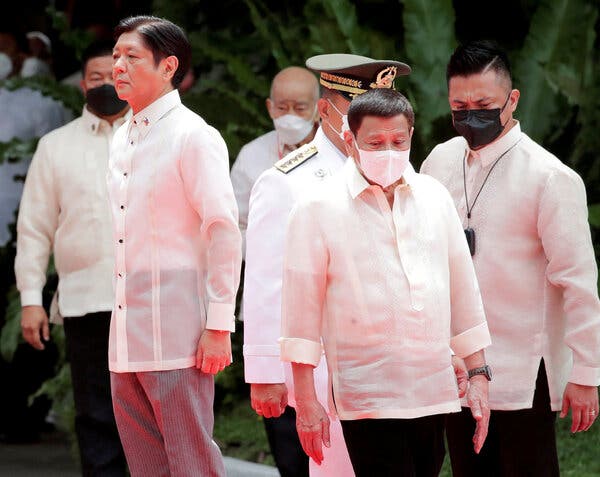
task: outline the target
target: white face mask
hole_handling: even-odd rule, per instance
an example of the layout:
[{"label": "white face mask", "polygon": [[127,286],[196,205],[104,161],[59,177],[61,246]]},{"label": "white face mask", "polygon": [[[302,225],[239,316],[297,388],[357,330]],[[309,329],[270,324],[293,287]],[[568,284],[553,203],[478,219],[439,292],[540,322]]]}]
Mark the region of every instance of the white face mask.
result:
[{"label": "white face mask", "polygon": [[278,135],[280,143],[288,145],[293,145],[297,144],[307,137],[314,126],[314,121],[308,120],[292,114],[287,114],[273,120],[274,126]]},{"label": "white face mask", "polygon": [[5,79],[9,76],[12,71],[13,67],[13,65],[12,61],[10,57],[4,53],[0,53],[0,80],[4,80]]},{"label": "white face mask", "polygon": [[375,151],[369,151],[358,149],[360,167],[365,176],[371,181],[385,188],[399,180],[404,173],[409,163],[410,149],[402,151],[388,149]]},{"label": "white face mask", "polygon": [[330,104],[341,117],[342,121],[342,127],[341,131],[339,131],[335,128],[332,126],[330,122],[326,122],[332,130],[336,132],[343,142],[344,140],[344,135],[345,131],[349,131],[350,130],[348,122],[347,114],[342,114],[340,110],[330,101],[328,100]]},{"label": "white face mask", "polygon": [[38,58],[30,57],[23,62],[20,74],[23,77],[28,77],[40,75],[51,75],[51,71],[49,65]]}]

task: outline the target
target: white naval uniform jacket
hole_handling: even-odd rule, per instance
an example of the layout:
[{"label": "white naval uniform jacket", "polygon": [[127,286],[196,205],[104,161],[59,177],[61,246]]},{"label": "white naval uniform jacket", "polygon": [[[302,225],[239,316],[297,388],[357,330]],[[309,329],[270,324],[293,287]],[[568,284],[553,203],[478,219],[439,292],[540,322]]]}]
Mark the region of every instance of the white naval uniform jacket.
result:
[{"label": "white naval uniform jacket", "polygon": [[[280,361],[280,347],[278,341],[281,335],[281,302],[285,233],[289,215],[298,198],[310,193],[324,178],[333,174],[342,168],[346,158],[326,137],[320,127],[313,141],[288,155],[280,163],[284,163],[291,158],[309,154],[300,165],[285,173],[275,167],[270,168],[261,175],[254,186],[250,197],[248,227],[246,234],[246,264],[244,282],[244,340],[245,380],[249,383],[287,383],[290,404],[294,406],[293,382],[290,365]],[[315,370],[315,386],[321,404],[327,404],[327,369],[324,358]]]},{"label": "white naval uniform jacket", "polygon": [[[246,262],[243,299],[245,380],[249,383],[286,383],[288,390],[289,405],[295,406],[292,371],[290,364],[281,362],[279,339],[281,335],[281,309],[285,234],[290,213],[297,200],[320,186],[325,178],[337,173],[342,167],[346,158],[326,137],[320,127],[312,141],[286,156],[275,165],[281,167],[291,160],[302,163],[285,173],[275,166],[264,172],[257,181],[250,196],[248,224],[246,235]],[[330,477],[339,476],[352,477],[354,473],[344,441],[340,422],[335,416],[331,416],[330,432],[331,448],[323,448],[324,459],[320,466],[309,460],[309,476],[314,477]],[[314,371],[314,379],[317,396],[324,408],[328,409],[328,373],[324,356]]]}]

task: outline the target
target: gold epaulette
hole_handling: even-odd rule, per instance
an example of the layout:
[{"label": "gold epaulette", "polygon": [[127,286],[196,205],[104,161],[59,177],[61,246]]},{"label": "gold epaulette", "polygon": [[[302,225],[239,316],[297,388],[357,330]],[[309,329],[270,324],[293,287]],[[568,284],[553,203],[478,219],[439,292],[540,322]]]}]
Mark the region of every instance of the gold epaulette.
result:
[{"label": "gold epaulette", "polygon": [[275,163],[273,167],[286,174],[302,164],[319,152],[317,148],[313,143],[308,143],[293,151],[280,160]]}]

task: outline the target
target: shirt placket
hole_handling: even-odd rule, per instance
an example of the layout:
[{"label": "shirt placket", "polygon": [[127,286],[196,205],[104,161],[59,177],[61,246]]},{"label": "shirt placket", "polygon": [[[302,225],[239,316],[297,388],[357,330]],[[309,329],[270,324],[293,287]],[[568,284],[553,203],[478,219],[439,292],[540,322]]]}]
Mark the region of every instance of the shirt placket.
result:
[{"label": "shirt placket", "polygon": [[118,213],[115,221],[115,225],[117,233],[116,262],[116,274],[117,272],[115,292],[116,300],[117,351],[117,362],[125,364],[128,362],[127,327],[126,274],[127,276],[126,263],[126,218],[128,206],[128,194],[131,177],[133,155],[137,146],[139,136],[137,128],[132,124],[127,140],[127,144],[119,166],[120,173],[121,175],[117,193],[118,203]]},{"label": "shirt placket", "polygon": [[422,218],[418,217],[414,196],[409,185],[401,185],[395,189],[394,204],[392,212],[392,217],[396,233],[396,243],[402,267],[409,284],[410,297],[413,310],[422,311],[425,305],[425,281],[424,264],[419,245],[420,239],[420,226]]}]

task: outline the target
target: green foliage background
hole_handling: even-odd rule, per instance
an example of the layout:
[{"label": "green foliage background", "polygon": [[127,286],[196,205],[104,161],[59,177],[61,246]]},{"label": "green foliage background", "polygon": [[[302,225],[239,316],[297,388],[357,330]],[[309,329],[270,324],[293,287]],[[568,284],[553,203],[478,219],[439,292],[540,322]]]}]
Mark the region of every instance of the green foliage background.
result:
[{"label": "green foliage background", "polygon": [[[348,52],[384,59],[398,59],[412,65],[413,74],[396,79],[396,87],[407,95],[417,112],[411,157],[416,168],[435,145],[453,136],[447,98],[445,67],[449,57],[458,42],[477,37],[495,38],[507,48],[512,63],[515,86],[522,91],[516,115],[525,131],[579,173],[586,183],[594,244],[599,254],[600,208],[600,41],[599,3],[594,0],[513,0],[488,2],[437,0],[308,0],[301,2],[290,0],[222,0],[218,2],[200,2],[196,0],[153,0],[149,13],[168,18],[187,29],[193,48],[193,64],[200,78],[183,99],[185,103],[221,131],[228,145],[232,162],[243,144],[273,128],[263,103],[269,92],[271,78],[283,67],[302,64],[310,56],[323,53]],[[234,364],[217,378],[217,407],[226,408],[248,395],[243,381],[241,346],[242,333],[239,328],[234,337]],[[54,397],[56,407],[68,427],[72,408],[68,391],[68,369],[62,359],[55,378],[40,390]],[[6,324],[0,337],[2,354],[9,357],[20,337],[18,294],[12,291]],[[75,111],[79,112],[83,100],[76,90],[47,81],[26,79],[28,85],[61,100]],[[91,38],[82,32],[70,29],[63,13],[48,9],[61,38],[79,52]],[[32,153],[37,141],[22,142],[15,140],[0,145],[0,160],[17,160]],[[11,80],[5,86],[17,87],[25,80]],[[61,340],[61,329],[55,327],[56,339]]]}]

